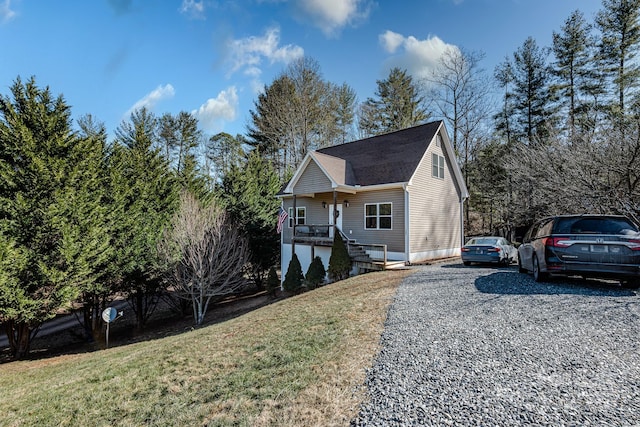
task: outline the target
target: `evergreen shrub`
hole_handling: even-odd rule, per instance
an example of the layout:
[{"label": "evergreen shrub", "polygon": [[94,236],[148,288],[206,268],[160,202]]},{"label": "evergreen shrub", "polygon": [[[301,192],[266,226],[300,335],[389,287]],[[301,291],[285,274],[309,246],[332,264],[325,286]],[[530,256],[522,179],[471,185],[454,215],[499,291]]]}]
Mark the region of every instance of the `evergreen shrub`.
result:
[{"label": "evergreen shrub", "polygon": [[349,277],[349,275],[351,268],[351,259],[348,253],[348,250],[345,243],[342,239],[339,233],[335,233],[328,269],[329,280],[336,281],[343,280]]},{"label": "evergreen shrub", "polygon": [[288,268],[283,285],[284,291],[296,293],[299,290],[303,283],[304,277],[302,271],[301,265],[298,258],[296,254],[294,253],[290,262]]},{"label": "evergreen shrub", "polygon": [[319,285],[323,283],[325,278],[326,272],[325,268],[320,257],[316,256],[311,263],[309,267],[305,278],[306,280],[306,286],[310,289],[315,289]]}]

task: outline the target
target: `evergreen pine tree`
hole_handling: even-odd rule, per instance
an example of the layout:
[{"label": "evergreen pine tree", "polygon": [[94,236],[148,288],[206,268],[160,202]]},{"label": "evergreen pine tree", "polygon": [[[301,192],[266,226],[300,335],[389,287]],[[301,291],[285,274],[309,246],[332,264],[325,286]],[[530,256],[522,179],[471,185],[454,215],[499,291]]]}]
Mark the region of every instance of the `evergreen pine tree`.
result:
[{"label": "evergreen pine tree", "polygon": [[117,258],[119,277],[123,292],[127,295],[135,312],[138,327],[142,328],[156,306],[159,294],[162,290],[160,277],[158,273],[159,260],[157,247],[162,235],[178,205],[178,187],[168,162],[157,145],[157,121],[154,115],[143,109],[134,112],[129,121],[123,122],[116,132],[116,141],[109,159],[110,175],[111,179],[109,193],[114,220],[114,236],[113,243]]},{"label": "evergreen pine tree", "polygon": [[249,154],[245,163],[241,165],[233,165],[223,179],[220,188],[219,195],[231,217],[232,221],[242,230],[247,237],[249,243],[250,257],[250,276],[259,289],[263,289],[267,273],[270,267],[276,264],[279,258],[280,250],[280,242],[279,237],[276,233],[276,213],[278,209],[278,201],[275,197],[281,187],[280,179],[270,163],[260,156],[255,150]]},{"label": "evergreen pine tree", "polygon": [[550,73],[546,60],[548,50],[539,48],[535,40],[530,36],[515,53],[512,66],[514,90],[514,111],[516,118],[515,122],[517,126],[516,135],[526,140],[529,145],[533,145],[539,140],[547,136],[548,132],[548,126],[553,124],[554,117],[553,100],[549,85]]},{"label": "evergreen pine tree", "polygon": [[325,278],[326,272],[325,268],[320,257],[316,256],[311,263],[306,274],[305,279],[306,286],[310,289],[314,289],[323,282]]},{"label": "evergreen pine tree", "polygon": [[298,258],[296,254],[294,253],[288,267],[287,271],[283,285],[284,290],[288,292],[295,293],[301,288],[304,278],[301,265]]},{"label": "evergreen pine tree", "polygon": [[259,150],[262,156],[270,160],[274,165],[280,177],[284,177],[288,170],[296,167],[309,151],[342,141],[344,134],[343,130],[351,124],[353,116],[348,110],[353,106],[353,92],[346,85],[338,86],[324,80],[318,62],[310,58],[303,57],[291,62],[285,71],[259,94],[253,111],[250,111],[251,118],[248,131],[248,143]]},{"label": "evergreen pine tree", "polygon": [[162,155],[169,163],[176,176],[177,181],[181,189],[196,195],[201,198],[206,198],[208,191],[209,183],[199,166],[197,159],[198,152],[203,139],[203,134],[198,128],[198,122],[197,117],[183,111],[174,116],[166,112],[158,121],[158,129],[157,139],[154,143]]},{"label": "evergreen pine tree", "polygon": [[575,134],[578,116],[586,114],[585,108],[587,104],[581,98],[586,88],[590,83],[592,71],[591,62],[591,39],[589,35],[591,28],[586,22],[582,13],[576,9],[566,21],[561,33],[553,32],[553,50],[556,60],[553,65],[553,72],[558,80],[556,86],[559,92],[561,105],[565,107],[567,114],[567,121],[566,126],[572,139]]},{"label": "evergreen pine tree", "polygon": [[507,56],[504,61],[496,66],[494,72],[494,76],[499,86],[503,91],[500,110],[494,115],[495,127],[498,135],[502,136],[506,143],[511,145],[514,138],[514,130],[515,126],[514,121],[515,102],[512,89],[514,77],[512,61]]},{"label": "evergreen pine tree", "polygon": [[603,8],[596,16],[595,24],[601,33],[599,49],[600,60],[605,64],[607,73],[610,77],[616,90],[618,99],[613,102],[614,110],[622,114],[626,113],[626,106],[625,97],[629,95],[631,90],[638,87],[640,74],[640,65],[634,60],[640,44],[640,0],[602,0]]},{"label": "evergreen pine tree", "polygon": [[361,107],[361,115],[359,125],[360,132],[365,136],[377,135],[403,129],[423,123],[429,118],[429,114],[424,105],[424,98],[419,93],[418,87],[406,70],[398,68],[393,68],[386,79],[377,81],[376,98],[368,98]]},{"label": "evergreen pine tree", "polygon": [[280,283],[275,267],[272,266],[269,270],[267,280],[266,289],[267,293],[270,297],[275,298],[277,289],[280,287]]},{"label": "evergreen pine tree", "polygon": [[243,148],[244,139],[241,135],[233,136],[227,133],[221,132],[210,137],[206,144],[205,150],[206,166],[208,170],[208,175],[212,178],[215,183],[221,182],[224,177],[230,172],[232,167],[242,165],[245,159],[245,152]]},{"label": "evergreen pine tree", "polygon": [[348,250],[344,242],[338,233],[335,233],[333,243],[329,264],[327,272],[330,280],[335,281],[343,280],[349,277],[351,269],[351,259],[348,253]]},{"label": "evergreen pine tree", "polygon": [[[96,170],[81,172],[92,160],[82,161],[94,157],[94,147],[87,145],[72,132],[69,107],[61,96],[54,98],[48,88],[40,89],[33,78],[24,83],[18,78],[11,87],[12,97],[0,96],[0,232],[5,259],[15,255],[16,263],[2,273],[5,277],[0,284],[0,321],[4,324],[13,356],[20,359],[28,353],[31,340],[41,323],[53,317],[59,309],[65,307],[76,298],[83,288],[96,282],[101,273],[95,269],[102,265],[107,249],[106,231],[100,220],[100,203],[89,189],[95,177]],[[83,243],[87,236],[96,240]]]},{"label": "evergreen pine tree", "polygon": [[104,325],[100,316],[115,291],[112,279],[117,270],[114,265],[114,251],[111,245],[112,220],[107,202],[106,187],[108,185],[105,160],[106,156],[106,131],[103,125],[95,122],[91,116],[84,116],[78,122],[80,129],[77,142],[70,153],[72,165],[68,177],[70,186],[75,190],[57,193],[58,225],[61,231],[60,251],[64,259],[68,273],[75,278],[74,282],[79,289],[85,328],[95,339],[101,334]]}]

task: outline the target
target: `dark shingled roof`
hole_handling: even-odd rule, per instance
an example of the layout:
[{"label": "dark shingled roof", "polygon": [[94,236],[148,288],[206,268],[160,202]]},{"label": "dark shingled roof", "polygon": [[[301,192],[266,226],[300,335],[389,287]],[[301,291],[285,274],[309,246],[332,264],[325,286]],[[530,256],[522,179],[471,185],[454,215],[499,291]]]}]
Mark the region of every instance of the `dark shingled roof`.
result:
[{"label": "dark shingled roof", "polygon": [[363,186],[393,183],[408,182],[416,170],[418,165],[442,122],[437,121],[385,134],[317,150],[320,153],[346,160],[349,170],[346,177],[345,185],[358,185]]}]

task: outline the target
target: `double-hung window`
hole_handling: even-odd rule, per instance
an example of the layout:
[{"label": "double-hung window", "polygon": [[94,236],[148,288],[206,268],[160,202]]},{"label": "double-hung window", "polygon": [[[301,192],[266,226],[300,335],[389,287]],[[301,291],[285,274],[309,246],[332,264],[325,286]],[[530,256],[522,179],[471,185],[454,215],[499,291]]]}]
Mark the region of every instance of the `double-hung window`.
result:
[{"label": "double-hung window", "polygon": [[296,207],[297,214],[294,217],[293,212],[293,208],[291,206],[289,209],[288,207],[289,220],[288,218],[289,224],[289,228],[292,228],[294,224],[294,219],[295,217],[296,221],[295,224],[298,225],[304,225],[306,222],[306,208],[304,207]]},{"label": "double-hung window", "polygon": [[432,176],[437,178],[444,179],[444,175],[445,161],[444,157],[436,153],[432,153]]},{"label": "double-hung window", "polygon": [[380,229],[392,229],[392,204],[387,202],[385,203],[365,204],[365,229],[373,230]]}]

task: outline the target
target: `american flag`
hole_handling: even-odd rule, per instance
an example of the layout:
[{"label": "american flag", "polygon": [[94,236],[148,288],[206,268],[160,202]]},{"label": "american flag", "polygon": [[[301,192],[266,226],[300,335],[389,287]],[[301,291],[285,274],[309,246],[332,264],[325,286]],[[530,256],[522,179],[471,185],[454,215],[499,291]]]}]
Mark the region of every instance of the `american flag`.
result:
[{"label": "american flag", "polygon": [[279,208],[278,217],[277,228],[277,232],[280,233],[282,232],[283,224],[286,220],[288,217],[288,213],[281,207]]}]

